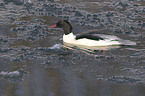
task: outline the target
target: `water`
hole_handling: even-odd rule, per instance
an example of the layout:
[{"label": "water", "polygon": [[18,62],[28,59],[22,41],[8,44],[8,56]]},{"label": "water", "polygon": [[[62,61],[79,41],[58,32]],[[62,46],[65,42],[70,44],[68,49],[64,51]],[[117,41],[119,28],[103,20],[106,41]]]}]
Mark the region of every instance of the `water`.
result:
[{"label": "water", "polygon": [[[145,94],[145,48],[145,22],[144,14],[145,12],[145,2],[141,0],[102,0],[66,0],[28,0],[29,2],[21,0],[5,0],[0,2],[0,83],[0,96],[144,96]],[[92,31],[96,33],[112,34],[124,39],[133,41],[138,44],[134,46],[122,46],[102,47],[98,47],[94,52],[93,49],[88,49],[81,46],[72,46],[67,44],[63,44],[62,39],[63,31],[60,29],[48,28],[48,26],[52,25],[60,19],[65,19],[70,21],[74,28],[73,30],[75,34]]]}]

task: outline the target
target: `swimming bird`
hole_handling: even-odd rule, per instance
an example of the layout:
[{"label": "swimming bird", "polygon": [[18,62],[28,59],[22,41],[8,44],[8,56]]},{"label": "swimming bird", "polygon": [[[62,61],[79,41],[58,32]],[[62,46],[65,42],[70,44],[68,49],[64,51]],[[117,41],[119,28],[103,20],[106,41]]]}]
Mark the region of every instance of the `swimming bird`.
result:
[{"label": "swimming bird", "polygon": [[118,45],[116,46],[121,45],[136,45],[136,43],[129,40],[124,40],[118,37],[113,35],[98,34],[82,33],[84,34],[75,35],[73,34],[72,29],[73,29],[71,24],[66,20],[61,20],[59,21],[54,25],[47,27],[50,28],[62,28],[64,32],[63,36],[63,40],[66,44],[67,43],[75,45],[91,46],[107,46]]}]

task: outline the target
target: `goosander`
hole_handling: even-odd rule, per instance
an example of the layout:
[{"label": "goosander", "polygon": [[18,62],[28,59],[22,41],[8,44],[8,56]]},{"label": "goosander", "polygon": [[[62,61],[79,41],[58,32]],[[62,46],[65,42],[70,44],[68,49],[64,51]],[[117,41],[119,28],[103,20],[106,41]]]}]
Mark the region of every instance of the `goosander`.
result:
[{"label": "goosander", "polygon": [[87,33],[78,35],[74,35],[72,31],[72,25],[66,20],[61,20],[59,21],[54,25],[47,27],[50,28],[62,28],[64,32],[63,37],[63,42],[70,44],[76,45],[91,46],[104,46],[119,45],[136,45],[136,43],[134,42],[129,41],[131,40],[124,40],[119,38],[119,37],[112,35],[97,34],[93,34]]}]

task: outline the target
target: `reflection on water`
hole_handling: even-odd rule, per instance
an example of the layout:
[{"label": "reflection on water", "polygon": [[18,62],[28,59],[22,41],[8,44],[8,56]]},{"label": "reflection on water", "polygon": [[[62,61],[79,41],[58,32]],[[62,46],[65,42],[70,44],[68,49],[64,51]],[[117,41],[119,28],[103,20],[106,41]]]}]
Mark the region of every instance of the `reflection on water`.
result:
[{"label": "reflection on water", "polygon": [[[114,1],[110,0],[102,0],[104,1],[96,0],[48,0],[31,0],[33,3],[28,2],[13,0],[0,1],[0,45],[0,96],[145,96],[145,59],[144,61],[145,55],[145,48],[144,40],[145,36],[144,31],[145,31],[144,22],[144,1],[134,0],[125,0],[121,1],[117,0]],[[131,46],[119,46],[97,47],[75,46],[68,44],[63,44],[62,40],[62,36],[63,32],[61,29],[49,29],[48,26],[53,24],[60,19],[65,19],[69,20],[72,24],[74,28],[73,30],[75,34],[92,31],[96,33],[110,34],[115,35],[126,40],[136,41],[137,45]]]},{"label": "reflection on water", "polygon": [[[96,80],[95,76],[87,72],[83,72],[79,74],[74,72],[73,71],[69,69],[61,70],[58,68],[45,68],[41,66],[33,66],[33,68],[28,71],[32,74],[30,74],[28,78],[27,76],[24,81],[15,83],[11,83],[7,81],[6,80],[5,83],[1,84],[1,86],[0,88],[3,89],[3,90],[1,94],[3,96],[5,95],[10,96],[33,96],[31,95],[39,96],[44,95],[51,96],[68,96],[69,93],[69,96],[91,96],[89,95],[98,96],[124,96],[128,95],[130,96],[134,96],[134,94],[138,93],[139,96],[143,96],[145,87],[143,86],[145,85],[137,85],[136,87],[132,87],[135,85],[123,84],[121,84],[121,85],[113,83]],[[0,80],[2,82],[4,82],[4,81],[5,80]]]}]

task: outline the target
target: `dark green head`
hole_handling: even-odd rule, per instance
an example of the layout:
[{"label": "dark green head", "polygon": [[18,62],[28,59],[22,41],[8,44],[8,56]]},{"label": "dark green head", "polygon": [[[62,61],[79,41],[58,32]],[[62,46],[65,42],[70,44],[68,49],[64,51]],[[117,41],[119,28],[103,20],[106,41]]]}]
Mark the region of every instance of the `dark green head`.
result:
[{"label": "dark green head", "polygon": [[61,28],[64,30],[64,34],[67,35],[72,32],[72,27],[70,23],[66,20],[62,20],[58,21],[55,25],[49,27],[55,27],[58,28],[56,27]]}]

